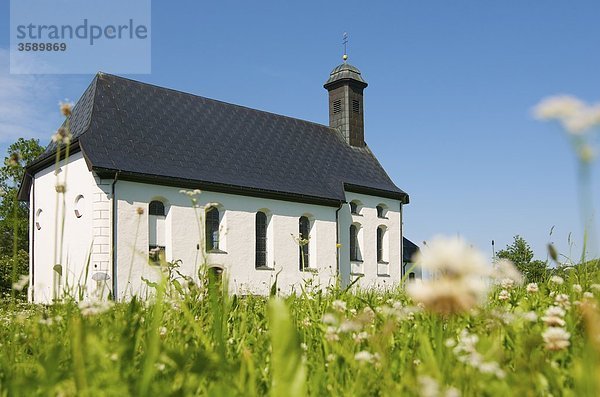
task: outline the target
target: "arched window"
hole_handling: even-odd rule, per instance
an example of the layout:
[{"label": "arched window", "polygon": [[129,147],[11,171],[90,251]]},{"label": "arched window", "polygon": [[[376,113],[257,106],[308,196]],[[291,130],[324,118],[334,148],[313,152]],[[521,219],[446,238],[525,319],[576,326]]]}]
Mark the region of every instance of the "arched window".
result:
[{"label": "arched window", "polygon": [[156,200],[150,202],[149,207],[149,215],[161,216],[165,216],[165,208],[164,204],[160,201]]},{"label": "arched window", "polygon": [[219,239],[220,219],[219,210],[215,207],[210,207],[206,212],[205,228],[206,244],[206,251],[215,251],[219,250]]},{"label": "arched window", "polygon": [[256,213],[255,224],[256,241],[255,256],[255,268],[267,267],[267,215],[263,212],[260,211]]},{"label": "arched window", "polygon": [[359,203],[356,201],[351,201],[350,204],[350,208],[351,214],[358,215],[359,213]]},{"label": "arched window", "polygon": [[377,261],[379,262],[383,262],[384,258],[383,245],[383,241],[384,231],[383,227],[378,227],[377,230]]},{"label": "arched window", "polygon": [[309,243],[310,223],[309,219],[305,216],[301,216],[299,220],[299,267],[301,271],[309,267]]},{"label": "arched window", "polygon": [[384,210],[383,206],[379,205],[377,206],[376,207],[377,213],[377,217],[379,218],[383,218],[385,217]]},{"label": "arched window", "polygon": [[165,259],[166,233],[165,222],[165,206],[163,202],[156,200],[154,200],[149,203],[148,217],[149,237],[149,257],[152,262],[157,263]]},{"label": "arched window", "polygon": [[359,255],[358,232],[357,228],[355,225],[351,225],[350,228],[350,260],[353,261],[358,261],[359,259]]}]

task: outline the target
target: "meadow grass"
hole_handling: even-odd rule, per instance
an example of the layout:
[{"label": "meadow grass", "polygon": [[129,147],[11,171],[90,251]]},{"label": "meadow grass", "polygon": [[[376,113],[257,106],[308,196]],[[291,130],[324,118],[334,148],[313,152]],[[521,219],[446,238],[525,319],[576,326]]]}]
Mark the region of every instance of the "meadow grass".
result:
[{"label": "meadow grass", "polygon": [[[176,289],[165,276],[151,301],[78,303],[69,297],[54,305],[6,304],[0,308],[0,395],[22,396],[43,395],[77,396],[168,395],[262,396],[343,395],[349,396],[398,395],[444,396],[503,395],[560,395],[597,396],[599,389],[599,317],[596,307],[600,287],[596,272],[580,285],[581,271],[575,268],[563,276],[562,285],[556,278],[538,286],[538,292],[522,286],[511,287],[508,299],[499,298],[501,287],[494,288],[484,304],[463,314],[441,315],[429,312],[414,304],[401,289],[387,292],[347,291],[337,287],[321,290],[308,285],[301,294],[284,297],[232,296],[215,284],[180,284]],[[557,306],[563,309],[564,329],[570,333],[569,346],[556,350],[549,348],[542,335],[548,328],[546,309]]]}]

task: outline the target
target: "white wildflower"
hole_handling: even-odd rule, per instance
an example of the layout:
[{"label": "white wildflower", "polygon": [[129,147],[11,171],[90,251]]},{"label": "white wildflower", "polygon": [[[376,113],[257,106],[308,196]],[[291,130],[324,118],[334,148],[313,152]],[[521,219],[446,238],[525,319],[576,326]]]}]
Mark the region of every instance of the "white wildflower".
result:
[{"label": "white wildflower", "polygon": [[594,294],[591,292],[587,291],[583,293],[583,297],[586,299],[592,299],[594,298]]},{"label": "white wildflower", "polygon": [[439,397],[439,386],[438,382],[434,379],[428,376],[420,376],[417,378],[420,388],[420,395],[423,397]]},{"label": "white wildflower", "polygon": [[340,300],[334,300],[332,303],[332,308],[337,311],[342,312],[346,311],[347,306],[345,301]]},{"label": "white wildflower", "polygon": [[555,351],[565,349],[570,345],[569,338],[570,340],[570,333],[565,330],[566,329],[556,327],[552,327],[544,331],[542,335],[544,340],[546,349]]},{"label": "white wildflower", "polygon": [[355,333],[352,335],[354,342],[358,344],[367,339],[368,339],[368,333],[364,331],[357,333]]},{"label": "white wildflower", "polygon": [[507,290],[503,290],[499,293],[498,298],[498,299],[502,301],[506,301],[506,300],[510,299],[510,294]]},{"label": "white wildflower", "polygon": [[367,351],[359,351],[361,352],[356,353],[354,357],[354,359],[358,362],[372,362],[374,358],[373,354]]},{"label": "white wildflower", "polygon": [[600,284],[592,284],[591,283],[590,288],[593,290],[597,292],[600,292]]},{"label": "white wildflower", "polygon": [[336,359],[336,355],[334,354],[328,354],[326,358],[326,361],[331,362],[335,360]]},{"label": "white wildflower", "polygon": [[302,350],[305,352],[308,350],[308,345],[305,343],[301,343],[301,345],[300,345]]},{"label": "white wildflower", "polygon": [[519,270],[516,267],[513,262],[507,259],[500,259],[495,262],[492,276],[496,279],[499,280],[503,288],[508,289],[512,289],[515,285],[519,285],[523,283],[523,276]]},{"label": "white wildflower", "polygon": [[539,290],[538,284],[536,283],[529,283],[526,288],[526,291],[529,293],[537,293]]},{"label": "white wildflower", "polygon": [[335,325],[338,323],[338,319],[337,318],[334,314],[330,313],[325,313],[322,318],[322,322],[327,325]]},{"label": "white wildflower", "polygon": [[113,301],[83,301],[79,302],[78,306],[82,315],[85,316],[91,316],[103,313],[109,310],[113,305]]},{"label": "white wildflower", "polygon": [[559,285],[562,285],[564,283],[564,279],[562,277],[555,275],[551,277],[549,281],[552,283]]},{"label": "white wildflower", "polygon": [[413,300],[422,304],[430,310],[444,314],[468,311],[486,296],[487,288],[484,277],[489,275],[489,269],[483,255],[471,247],[463,240],[459,238],[451,238],[435,237],[424,248],[415,255],[414,262],[428,270],[436,276],[431,280],[407,285],[407,292]]},{"label": "white wildflower", "polygon": [[340,324],[339,328],[339,332],[343,333],[360,331],[362,329],[362,325],[359,323],[355,321],[349,320],[345,320]]},{"label": "white wildflower", "polygon": [[565,311],[563,308],[556,306],[552,306],[545,311],[544,315],[541,319],[547,326],[552,327],[562,327],[566,324],[563,318],[565,315]]},{"label": "white wildflower", "polygon": [[538,316],[536,312],[532,311],[531,311],[524,313],[522,316],[523,319],[530,322],[535,322],[538,320]]},{"label": "white wildflower", "polygon": [[582,293],[583,289],[581,285],[579,284],[573,284],[572,288],[575,293]]},{"label": "white wildflower", "polygon": [[167,328],[163,326],[159,328],[159,335],[164,337],[165,335],[166,337],[167,332]]},{"label": "white wildflower", "polygon": [[337,332],[337,328],[335,327],[330,326],[326,328],[325,338],[326,340],[332,342],[339,341],[339,336]]},{"label": "white wildflower", "polygon": [[565,95],[548,98],[540,102],[534,109],[534,114],[538,119],[549,120],[553,119],[559,121],[567,132],[575,135],[579,135],[585,132],[594,126],[600,124],[600,105],[591,105],[590,107],[576,97]]},{"label": "white wildflower", "polygon": [[555,304],[564,308],[567,309],[571,306],[569,295],[565,294],[557,294],[555,297]]},{"label": "white wildflower", "polygon": [[17,291],[22,291],[29,283],[29,276],[25,275],[21,275],[18,280],[14,283],[12,284],[12,288]]}]

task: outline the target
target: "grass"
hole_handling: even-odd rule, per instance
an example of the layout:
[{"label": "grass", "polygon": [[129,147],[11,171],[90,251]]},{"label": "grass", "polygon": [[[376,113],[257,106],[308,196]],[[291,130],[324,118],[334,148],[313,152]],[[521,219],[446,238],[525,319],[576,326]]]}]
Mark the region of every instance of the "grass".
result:
[{"label": "grass", "polygon": [[[331,395],[371,396],[376,395],[520,395],[557,395],[597,396],[599,389],[599,349],[596,330],[600,328],[595,297],[584,298],[583,292],[600,293],[596,275],[578,291],[577,269],[568,274],[564,284],[540,283],[538,292],[530,293],[522,286],[511,289],[509,300],[498,300],[500,287],[494,289],[483,306],[463,314],[443,316],[427,312],[414,305],[401,290],[389,292],[359,291],[349,292],[336,288],[323,291],[309,287],[300,295],[284,297],[231,296],[212,284],[186,285],[181,294],[166,278],[156,286],[157,292],[151,302],[136,300],[127,303],[83,304],[67,299],[62,303],[49,306],[22,304],[15,308],[8,304],[0,308],[0,395],[31,396],[215,395],[274,396]],[[565,328],[571,335],[567,349],[554,351],[546,349],[542,334],[547,327],[542,319],[547,308],[556,304],[558,294],[563,294]]]}]

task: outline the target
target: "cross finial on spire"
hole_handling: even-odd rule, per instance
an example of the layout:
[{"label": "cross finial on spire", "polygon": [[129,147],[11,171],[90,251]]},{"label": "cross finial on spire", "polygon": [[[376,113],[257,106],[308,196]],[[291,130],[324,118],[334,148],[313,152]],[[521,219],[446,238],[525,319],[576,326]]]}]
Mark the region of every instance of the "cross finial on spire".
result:
[{"label": "cross finial on spire", "polygon": [[344,47],[343,60],[345,63],[348,58],[347,51],[348,36],[347,32],[344,32],[343,35],[343,43]]}]

